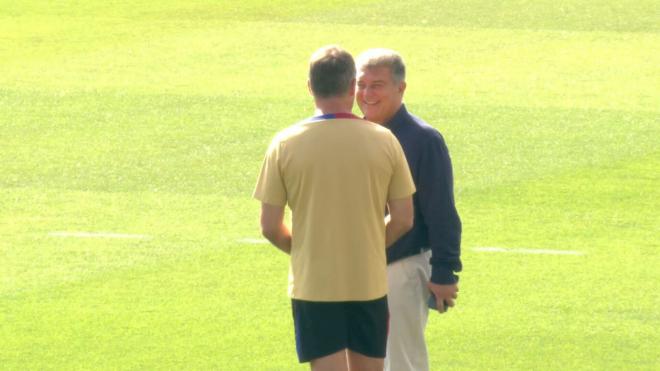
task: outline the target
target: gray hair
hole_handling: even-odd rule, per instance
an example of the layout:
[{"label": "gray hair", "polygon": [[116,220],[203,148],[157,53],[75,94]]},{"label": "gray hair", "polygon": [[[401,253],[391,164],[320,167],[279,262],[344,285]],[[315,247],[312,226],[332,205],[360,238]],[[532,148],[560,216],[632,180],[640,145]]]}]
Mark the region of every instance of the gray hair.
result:
[{"label": "gray hair", "polygon": [[382,67],[387,67],[391,71],[393,80],[398,83],[399,82],[405,81],[405,64],[400,54],[393,50],[382,48],[376,48],[372,49],[369,49],[360,54],[357,58],[356,65],[357,63],[358,70],[362,71],[368,69]]}]

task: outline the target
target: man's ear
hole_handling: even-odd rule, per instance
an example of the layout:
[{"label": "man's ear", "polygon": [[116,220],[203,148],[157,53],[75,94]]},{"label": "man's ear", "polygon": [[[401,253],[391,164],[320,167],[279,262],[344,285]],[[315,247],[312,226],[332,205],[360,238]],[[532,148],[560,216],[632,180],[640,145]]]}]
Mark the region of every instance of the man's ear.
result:
[{"label": "man's ear", "polygon": [[407,86],[406,82],[405,81],[401,81],[398,89],[401,95],[404,93]]},{"label": "man's ear", "polygon": [[354,77],[351,81],[349,91],[349,95],[351,96],[355,96],[356,88],[356,80]]}]

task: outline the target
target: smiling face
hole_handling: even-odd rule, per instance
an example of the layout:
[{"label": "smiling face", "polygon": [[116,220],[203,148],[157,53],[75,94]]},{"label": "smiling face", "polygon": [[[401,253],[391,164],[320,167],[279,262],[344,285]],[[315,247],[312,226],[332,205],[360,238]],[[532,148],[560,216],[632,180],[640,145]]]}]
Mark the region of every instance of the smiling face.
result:
[{"label": "smiling face", "polygon": [[357,78],[357,87],[356,100],[360,109],[367,120],[381,124],[386,124],[394,115],[399,109],[402,103],[403,95],[406,86],[405,81],[395,81],[392,73],[389,67],[381,66],[377,67],[372,67],[362,68],[358,71]]}]

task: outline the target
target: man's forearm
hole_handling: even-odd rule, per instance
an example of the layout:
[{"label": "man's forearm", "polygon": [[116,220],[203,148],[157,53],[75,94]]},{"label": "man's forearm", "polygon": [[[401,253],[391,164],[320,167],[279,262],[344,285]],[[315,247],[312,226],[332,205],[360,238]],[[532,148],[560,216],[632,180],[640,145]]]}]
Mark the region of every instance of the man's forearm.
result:
[{"label": "man's forearm", "polygon": [[395,199],[388,201],[389,214],[385,219],[386,228],[385,233],[386,247],[389,247],[413,227],[414,213],[412,196],[408,196],[400,199]]},{"label": "man's forearm", "polygon": [[409,223],[405,223],[401,221],[394,219],[386,218],[386,224],[385,235],[386,239],[385,241],[388,248],[407,232],[411,229],[412,225]]},{"label": "man's forearm", "polygon": [[284,215],[285,211],[284,206],[278,205],[274,205],[262,202],[261,221],[261,227],[262,235],[270,241],[274,245],[285,253],[290,254],[291,250],[291,233],[284,223]]},{"label": "man's forearm", "polygon": [[280,227],[270,231],[263,231],[264,237],[269,240],[272,244],[285,253],[290,254],[291,250],[291,240],[292,242],[291,234],[288,228],[283,224],[279,226]]},{"label": "man's forearm", "polygon": [[461,253],[460,245],[461,241],[462,224],[453,204],[445,207],[452,211],[445,215],[444,221],[436,215],[430,215],[431,217],[427,219],[427,226],[429,233],[429,244],[432,250],[432,257],[430,261],[432,269],[431,281],[437,284],[451,284],[457,281],[456,273],[462,271],[462,265],[460,257]]}]

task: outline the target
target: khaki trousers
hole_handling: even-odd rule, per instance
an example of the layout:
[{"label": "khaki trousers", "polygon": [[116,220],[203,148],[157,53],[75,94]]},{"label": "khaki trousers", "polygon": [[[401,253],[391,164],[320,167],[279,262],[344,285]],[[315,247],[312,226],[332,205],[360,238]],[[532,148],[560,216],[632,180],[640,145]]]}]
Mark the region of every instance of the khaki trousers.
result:
[{"label": "khaki trousers", "polygon": [[427,304],[427,300],[430,294],[427,284],[430,278],[431,268],[429,261],[431,254],[430,250],[401,260],[388,265],[388,300],[390,315],[390,327],[387,346],[387,355],[385,361],[385,371],[429,371],[428,355],[424,336],[424,332],[427,322],[429,310]]}]

